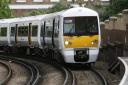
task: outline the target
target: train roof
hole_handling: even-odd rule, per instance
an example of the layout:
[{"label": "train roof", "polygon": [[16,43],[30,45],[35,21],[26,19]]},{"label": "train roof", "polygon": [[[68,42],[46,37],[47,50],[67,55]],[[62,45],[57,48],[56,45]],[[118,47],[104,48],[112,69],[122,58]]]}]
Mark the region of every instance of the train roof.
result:
[{"label": "train roof", "polygon": [[19,18],[11,18],[7,19],[1,19],[0,22],[0,27],[6,27],[11,23],[18,19]]},{"label": "train roof", "polygon": [[64,10],[59,12],[48,14],[47,17],[54,16],[58,15],[64,17],[71,17],[84,16],[98,16],[98,13],[95,11],[91,9],[83,7],[74,7],[76,8],[72,8]]},{"label": "train roof", "polygon": [[17,24],[15,23],[19,24],[21,23],[22,24],[27,24],[33,22],[34,24],[34,22],[38,23],[38,21],[43,20],[43,19],[55,16],[69,17],[73,17],[86,16],[98,16],[98,13],[95,11],[91,9],[83,7],[74,7],[76,8],[72,8],[68,9],[58,12],[47,14],[38,15],[34,16],[24,17],[15,18],[5,19],[1,19],[0,22],[0,27],[5,26],[6,28],[8,24],[12,23],[13,24]]},{"label": "train roof", "polygon": [[8,24],[17,24],[22,23],[23,24],[27,24],[27,21],[29,23],[37,21],[42,20],[43,17],[44,19],[45,15],[36,15],[36,16],[22,17],[16,18],[2,19],[0,21],[0,27],[7,27]]}]

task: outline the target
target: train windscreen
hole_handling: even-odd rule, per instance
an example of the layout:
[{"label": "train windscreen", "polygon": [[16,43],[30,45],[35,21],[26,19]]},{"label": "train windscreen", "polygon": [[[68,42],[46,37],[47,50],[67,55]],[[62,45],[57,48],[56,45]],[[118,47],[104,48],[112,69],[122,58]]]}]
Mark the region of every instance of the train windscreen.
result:
[{"label": "train windscreen", "polygon": [[86,36],[93,35],[98,35],[98,21],[97,17],[68,17],[64,18],[64,31],[63,29],[64,33],[64,36],[71,36],[69,35],[76,36],[81,36],[88,35]]}]

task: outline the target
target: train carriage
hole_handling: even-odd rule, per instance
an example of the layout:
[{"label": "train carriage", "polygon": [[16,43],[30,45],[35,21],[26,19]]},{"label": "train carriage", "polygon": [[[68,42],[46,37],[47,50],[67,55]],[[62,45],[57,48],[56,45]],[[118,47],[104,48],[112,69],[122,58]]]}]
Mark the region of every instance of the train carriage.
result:
[{"label": "train carriage", "polygon": [[[90,9],[81,7],[77,7],[79,8],[73,8],[60,12],[47,15],[44,19],[43,17],[43,21],[47,23],[48,22],[50,22],[52,27],[48,27],[46,26],[45,30],[48,35],[46,36],[45,34],[45,41],[43,42],[46,42],[59,50],[61,50],[60,51],[64,58],[65,62],[70,63],[88,63],[95,62],[97,58],[99,50],[100,40],[100,33],[99,18],[98,13]],[[51,33],[49,33],[48,29],[52,30],[51,31]],[[58,25],[56,27],[56,23],[57,21]],[[50,36],[49,40],[48,37],[48,36]],[[46,40],[48,39],[49,41]],[[50,46],[49,44],[48,46]]]},{"label": "train carriage", "polygon": [[19,19],[17,18],[12,18],[8,19],[4,19],[0,20],[0,44],[5,46],[9,46],[7,45],[11,46],[10,39],[10,23],[14,22],[16,19]]},{"label": "train carriage", "polygon": [[[26,17],[19,18],[9,22],[9,23],[7,26],[7,33],[10,33],[5,37],[8,39],[8,43],[9,45],[9,41],[12,45],[23,46],[27,46],[31,47],[31,46],[39,48],[43,50],[45,50],[44,48],[50,49],[50,51],[48,52],[55,53],[55,51],[59,52],[62,56],[57,56],[54,58],[59,61],[60,59],[60,57],[63,58],[66,63],[91,63],[96,62],[97,57],[99,52],[100,42],[100,33],[99,18],[98,13],[93,10],[87,8],[81,7],[75,7],[77,8],[73,8],[58,12],[54,13],[41,15]],[[2,36],[0,36],[0,37],[2,40]],[[8,21],[7,19],[6,22]],[[2,23],[1,21],[0,24]]]},{"label": "train carriage", "polygon": [[18,18],[20,19],[14,20],[16,21],[10,24],[10,28],[11,32],[10,30],[11,36],[10,34],[11,42],[14,44],[20,46],[25,46],[30,47],[28,46],[33,47],[40,47],[40,48],[42,47],[41,42],[40,38],[41,39],[40,33],[41,27],[41,23],[40,19],[45,16],[41,15],[37,15],[39,16],[24,17]]}]

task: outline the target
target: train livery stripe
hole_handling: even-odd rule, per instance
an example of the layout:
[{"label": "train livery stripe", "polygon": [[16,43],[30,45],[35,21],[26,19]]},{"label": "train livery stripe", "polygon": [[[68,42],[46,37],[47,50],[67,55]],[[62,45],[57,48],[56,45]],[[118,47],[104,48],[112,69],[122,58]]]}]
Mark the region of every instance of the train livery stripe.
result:
[{"label": "train livery stripe", "polygon": [[65,48],[80,48],[93,47],[98,47],[99,37],[99,35],[94,35],[92,36],[64,36],[64,44]]}]

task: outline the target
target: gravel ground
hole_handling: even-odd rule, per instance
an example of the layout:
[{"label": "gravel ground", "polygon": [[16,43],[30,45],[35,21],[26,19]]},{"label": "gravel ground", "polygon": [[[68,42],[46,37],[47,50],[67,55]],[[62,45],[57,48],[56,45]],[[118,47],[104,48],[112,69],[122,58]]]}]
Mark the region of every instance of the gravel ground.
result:
[{"label": "gravel ground", "polygon": [[18,64],[16,64],[10,61],[10,62],[5,61],[1,61],[7,64],[11,67],[12,71],[12,76],[10,80],[8,81],[7,85],[26,85],[24,84],[28,81],[29,77],[27,76],[30,76],[27,69],[24,67]]},{"label": "gravel ground", "polygon": [[[32,60],[34,61],[30,60],[28,60],[24,59],[29,62],[30,62],[38,67],[40,72],[40,77],[37,85],[63,85],[64,81],[64,77],[65,77],[64,73],[59,69],[56,67],[52,65],[41,62],[39,62]],[[25,85],[28,80],[29,80],[29,75],[30,77],[29,71],[24,67],[18,64],[16,64],[11,61],[8,61],[0,60],[10,66],[13,72],[12,71],[12,75],[11,79],[7,82],[7,85]],[[0,71],[1,69],[0,73],[3,75],[6,75],[2,73],[4,72],[3,71],[6,69],[2,69],[4,68],[0,65]],[[0,79],[2,79],[1,76]]]},{"label": "gravel ground", "polygon": [[64,76],[62,72],[57,68],[49,64],[46,64],[42,62],[42,63],[34,61],[31,63],[35,63],[33,64],[35,65],[39,68],[40,72],[40,79],[38,85],[62,85],[64,81],[64,77],[63,79]]},{"label": "gravel ground", "polygon": [[1,64],[0,65],[0,80],[1,82],[4,78],[8,77],[7,76],[8,71],[6,67]]},{"label": "gravel ground", "polygon": [[77,85],[101,85],[101,83],[99,79],[95,74],[96,73],[91,72],[93,71],[87,70],[82,71],[84,70],[80,71],[71,71],[75,74],[77,81]]}]

